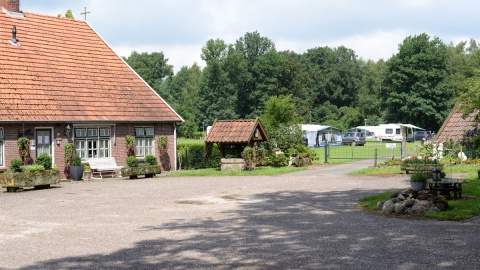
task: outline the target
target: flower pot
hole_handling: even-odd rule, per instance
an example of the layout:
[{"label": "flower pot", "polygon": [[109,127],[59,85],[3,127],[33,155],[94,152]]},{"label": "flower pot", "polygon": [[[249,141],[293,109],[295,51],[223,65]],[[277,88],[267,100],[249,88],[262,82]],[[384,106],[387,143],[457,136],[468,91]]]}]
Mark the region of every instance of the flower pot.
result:
[{"label": "flower pot", "polygon": [[90,170],[87,171],[86,169],[83,174],[83,179],[86,180],[92,180],[92,171]]},{"label": "flower pot", "polygon": [[417,191],[424,190],[426,187],[426,182],[411,182],[413,181],[410,182],[412,190]]},{"label": "flower pot", "polygon": [[73,180],[77,181],[82,180],[84,169],[84,167],[82,166],[72,166],[74,165],[70,166],[70,172]]}]

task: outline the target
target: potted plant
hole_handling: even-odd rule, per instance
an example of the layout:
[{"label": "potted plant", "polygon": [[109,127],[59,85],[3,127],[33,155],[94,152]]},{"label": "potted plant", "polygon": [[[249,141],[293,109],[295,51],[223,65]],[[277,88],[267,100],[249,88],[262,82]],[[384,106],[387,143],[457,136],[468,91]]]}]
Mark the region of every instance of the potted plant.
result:
[{"label": "potted plant", "polygon": [[70,167],[70,172],[73,180],[77,181],[81,180],[83,175],[84,169],[83,165],[81,163],[81,159],[79,155],[75,155],[73,159],[73,162],[71,166]]},{"label": "potted plant", "polygon": [[84,164],[84,168],[83,179],[86,180],[91,180],[92,178],[92,172],[91,168],[87,163],[85,166]]},{"label": "potted plant", "polygon": [[410,175],[410,182],[412,190],[417,191],[424,190],[426,186],[427,181],[431,176],[431,174],[427,173],[415,173]]}]

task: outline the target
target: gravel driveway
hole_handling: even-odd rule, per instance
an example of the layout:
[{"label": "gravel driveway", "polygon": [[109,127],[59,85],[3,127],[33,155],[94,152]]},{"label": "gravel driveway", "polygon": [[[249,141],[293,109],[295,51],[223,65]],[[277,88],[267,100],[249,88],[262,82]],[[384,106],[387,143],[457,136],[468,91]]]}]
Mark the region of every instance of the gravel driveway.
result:
[{"label": "gravel driveway", "polygon": [[356,165],[341,165],[322,167],[312,170],[276,176],[240,177],[193,177],[185,178],[163,177],[136,180],[116,179],[97,180],[85,182],[62,182],[60,186],[45,190],[28,190],[22,193],[0,193],[0,269],[480,269],[480,226],[474,223],[388,218],[367,213],[357,208],[356,203],[362,197],[393,189],[408,188],[408,179],[400,175],[388,177],[370,177],[341,175],[361,163]]}]

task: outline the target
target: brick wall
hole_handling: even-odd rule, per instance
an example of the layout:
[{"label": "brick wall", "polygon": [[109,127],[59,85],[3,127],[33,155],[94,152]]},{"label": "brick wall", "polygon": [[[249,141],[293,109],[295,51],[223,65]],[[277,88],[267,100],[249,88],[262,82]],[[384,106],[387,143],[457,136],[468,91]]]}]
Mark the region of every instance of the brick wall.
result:
[{"label": "brick wall", "polygon": [[20,12],[20,0],[0,0],[0,7],[3,7],[8,10],[14,12]]},{"label": "brick wall", "polygon": [[[66,124],[0,124],[0,128],[4,128],[4,167],[0,168],[8,168],[10,165],[10,160],[14,158],[19,158],[17,142],[18,138],[23,135],[27,137],[31,140],[35,140],[35,129],[50,129],[52,132],[52,149],[53,153],[52,157],[54,165],[58,168],[61,174],[64,179],[65,157],[64,147],[66,143],[72,142],[73,128],[69,137],[64,134]],[[168,135],[168,144],[167,151],[171,170],[175,170],[175,160],[174,129],[173,124],[117,124],[115,127],[111,126],[111,137],[110,142],[111,154],[115,159],[118,165],[126,166],[126,150],[125,135],[134,135],[134,126],[154,126],[155,136],[154,152],[158,161],[160,161],[158,146],[158,136],[163,135]],[[34,160],[36,155],[36,150],[31,150],[30,155]],[[61,143],[57,146],[57,140]]]}]

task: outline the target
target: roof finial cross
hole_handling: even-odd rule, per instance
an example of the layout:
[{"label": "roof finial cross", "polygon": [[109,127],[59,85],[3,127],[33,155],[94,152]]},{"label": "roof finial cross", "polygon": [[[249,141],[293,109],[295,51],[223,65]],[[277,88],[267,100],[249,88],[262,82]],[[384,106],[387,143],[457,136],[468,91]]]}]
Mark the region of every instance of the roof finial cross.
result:
[{"label": "roof finial cross", "polygon": [[87,19],[87,14],[91,13],[90,12],[89,10],[87,13],[87,9],[88,8],[84,7],[84,12],[83,12],[79,14],[84,15],[85,19],[86,22]]}]

